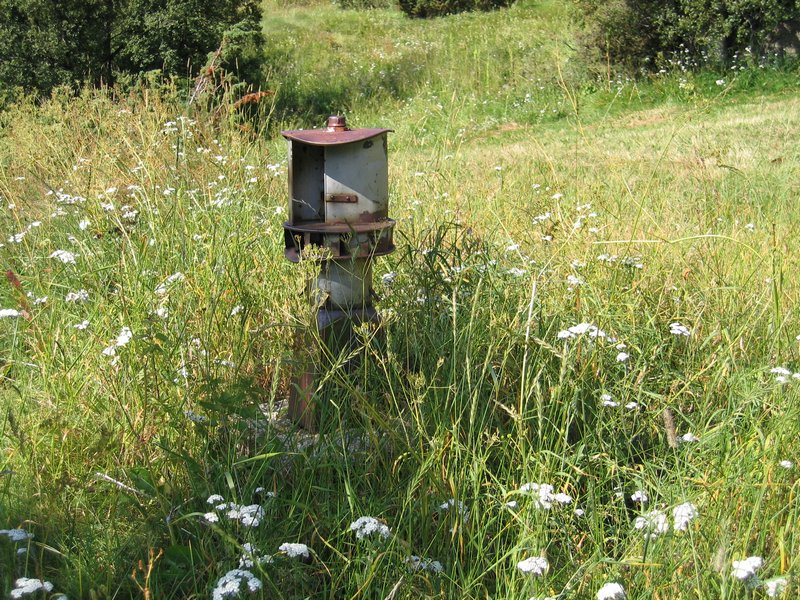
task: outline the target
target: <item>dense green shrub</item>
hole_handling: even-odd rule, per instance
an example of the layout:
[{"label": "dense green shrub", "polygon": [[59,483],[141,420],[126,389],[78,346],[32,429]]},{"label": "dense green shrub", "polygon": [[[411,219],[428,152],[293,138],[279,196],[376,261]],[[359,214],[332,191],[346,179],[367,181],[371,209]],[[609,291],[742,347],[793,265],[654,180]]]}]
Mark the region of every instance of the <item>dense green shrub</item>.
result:
[{"label": "dense green shrub", "polygon": [[796,54],[798,42],[797,33],[800,29],[800,4],[795,0],[576,0],[586,24],[580,44],[597,58],[636,69],[656,69],[677,61],[680,66],[688,68],[709,64],[726,64],[745,54],[756,57],[776,52]]},{"label": "dense green shrub", "polygon": [[426,18],[479,10],[486,11],[509,6],[515,0],[399,0],[400,7],[409,17],[422,18]]},{"label": "dense green shrub", "polygon": [[224,50],[225,68],[243,67],[250,77],[255,71],[253,62],[261,47],[261,9],[257,0],[0,0],[0,102],[12,96],[14,88],[47,93],[58,85],[82,82],[110,84],[119,75],[159,70],[168,75],[194,75],[206,62],[208,53],[218,48],[224,38],[229,41]]}]

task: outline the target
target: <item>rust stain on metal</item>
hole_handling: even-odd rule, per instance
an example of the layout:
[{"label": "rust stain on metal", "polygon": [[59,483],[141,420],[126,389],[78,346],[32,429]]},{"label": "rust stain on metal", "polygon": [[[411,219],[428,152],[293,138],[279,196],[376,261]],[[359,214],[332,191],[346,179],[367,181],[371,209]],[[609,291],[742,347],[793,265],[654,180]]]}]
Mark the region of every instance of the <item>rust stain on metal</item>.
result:
[{"label": "rust stain on metal", "polygon": [[326,202],[343,203],[358,203],[358,196],[353,194],[329,194],[326,198]]}]

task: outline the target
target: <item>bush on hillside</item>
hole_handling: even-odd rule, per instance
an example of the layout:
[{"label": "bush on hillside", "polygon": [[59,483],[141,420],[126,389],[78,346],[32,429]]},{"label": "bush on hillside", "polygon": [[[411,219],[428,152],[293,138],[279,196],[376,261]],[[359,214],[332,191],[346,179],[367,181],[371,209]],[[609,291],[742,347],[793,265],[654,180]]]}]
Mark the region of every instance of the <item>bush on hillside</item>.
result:
[{"label": "bush on hillside", "polygon": [[111,2],[107,0],[0,0],[0,102],[10,99],[15,88],[22,91],[48,93],[57,86],[80,83],[113,84],[118,76],[158,70],[167,75],[195,75],[205,63],[208,53],[217,49],[225,38],[237,41],[226,46],[226,69],[235,70],[241,66],[251,78],[256,70],[253,63],[261,48],[261,9],[257,0],[122,0]]},{"label": "bush on hillside", "polygon": [[796,54],[800,46],[800,3],[791,0],[575,0],[582,13],[585,23],[581,46],[597,59],[637,70],[653,70],[678,61],[685,68],[701,66],[707,64],[727,64],[741,55],[762,56],[773,52]]},{"label": "bush on hillside", "polygon": [[427,18],[472,11],[486,11],[504,7],[511,5],[515,0],[399,0],[400,7],[407,16],[414,18]]}]

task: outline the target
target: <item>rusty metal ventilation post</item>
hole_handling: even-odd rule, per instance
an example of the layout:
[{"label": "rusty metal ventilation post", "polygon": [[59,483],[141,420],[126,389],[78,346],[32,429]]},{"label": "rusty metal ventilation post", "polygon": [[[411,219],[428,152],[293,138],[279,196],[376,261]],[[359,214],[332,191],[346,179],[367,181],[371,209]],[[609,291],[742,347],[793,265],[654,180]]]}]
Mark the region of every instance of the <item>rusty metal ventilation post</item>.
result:
[{"label": "rusty metal ventilation post", "polygon": [[[289,147],[288,165],[289,219],[284,223],[285,255],[293,263],[309,257],[319,262],[319,270],[311,286],[310,300],[317,306],[316,323],[318,338],[325,345],[323,350],[335,355],[353,343],[353,326],[366,322],[379,324],[379,316],[372,303],[372,259],[394,251],[393,236],[394,221],[388,217],[388,170],[387,137],[390,129],[348,129],[344,116],[330,116],[325,129],[284,131]],[[313,396],[318,384],[316,368],[321,355],[310,360],[302,375],[296,377],[289,403],[290,417],[307,429],[316,429],[316,413]]]}]

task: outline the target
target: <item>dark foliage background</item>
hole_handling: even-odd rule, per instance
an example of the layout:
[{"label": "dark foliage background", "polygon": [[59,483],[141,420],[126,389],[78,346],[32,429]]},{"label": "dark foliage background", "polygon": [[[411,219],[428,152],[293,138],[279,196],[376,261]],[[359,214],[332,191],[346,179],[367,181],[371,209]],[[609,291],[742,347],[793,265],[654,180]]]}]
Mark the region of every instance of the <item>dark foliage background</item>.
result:
[{"label": "dark foliage background", "polygon": [[19,91],[49,93],[55,86],[87,83],[112,85],[120,75],[159,70],[166,75],[195,75],[206,63],[209,54],[223,45],[217,65],[237,73],[239,78],[256,83],[260,76],[262,36],[261,31],[261,10],[257,0],[0,0],[0,102],[13,98]]},{"label": "dark foliage background", "polygon": [[800,3],[796,0],[575,0],[585,23],[581,44],[594,58],[638,70],[653,70],[678,61],[686,68],[729,63],[745,54],[756,58],[797,53],[800,45],[797,35],[800,30]]}]

